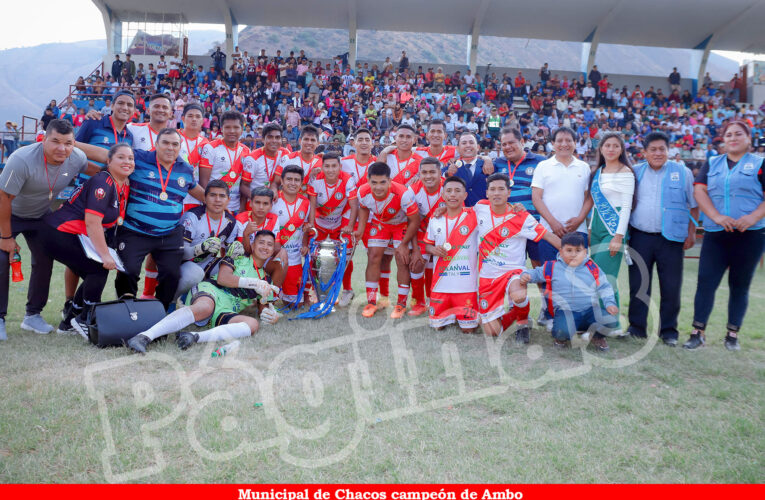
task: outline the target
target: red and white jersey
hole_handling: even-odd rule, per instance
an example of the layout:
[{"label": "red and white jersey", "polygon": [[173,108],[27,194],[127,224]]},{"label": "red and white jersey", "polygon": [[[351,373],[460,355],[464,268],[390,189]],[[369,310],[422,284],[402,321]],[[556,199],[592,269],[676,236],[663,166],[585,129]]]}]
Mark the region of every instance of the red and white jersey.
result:
[{"label": "red and white jersey", "polygon": [[418,147],[414,149],[414,153],[418,155],[422,158],[429,157],[436,157],[442,164],[444,167],[450,160],[458,157],[458,153],[456,147],[449,145],[445,145],[440,155],[436,156],[430,152],[430,147],[422,146]]},{"label": "red and white jersey", "polygon": [[[280,227],[277,215],[273,213],[268,213],[265,219],[250,236],[250,243],[254,242],[257,231],[262,230],[267,230],[273,232],[278,241]],[[249,223],[254,221],[251,212],[247,211],[236,214],[237,230],[237,240],[241,242],[243,240],[244,230]]]},{"label": "red and white jersey", "polygon": [[440,217],[430,219],[428,224],[424,242],[436,246],[444,246],[448,239],[456,235],[454,231],[466,238],[444,269],[440,269],[439,263],[441,258],[434,256],[434,266],[440,270],[438,275],[433,277],[433,286],[432,291],[439,293],[463,293],[476,292],[478,288],[478,253],[479,233],[475,222],[471,225],[469,220],[469,209],[465,209],[456,218],[450,218],[445,214]]},{"label": "red and white jersey", "polygon": [[251,178],[251,187],[254,188],[266,186],[267,187],[273,183],[275,177],[281,175],[282,168],[281,163],[283,157],[289,154],[288,150],[280,147],[275,156],[268,156],[263,147],[255,150],[243,159],[243,169],[248,172]]},{"label": "red and white jersey", "polygon": [[366,181],[366,173],[369,166],[376,161],[376,157],[372,154],[366,163],[361,163],[356,159],[356,154],[352,154],[341,159],[341,170],[349,174],[353,178],[354,182],[357,187]]},{"label": "red and white jersey", "polygon": [[363,184],[358,190],[359,205],[368,208],[372,217],[370,224],[374,222],[397,226],[406,224],[409,216],[417,213],[418,209],[414,197],[414,192],[409,188],[401,184],[392,181],[387,196],[383,199],[379,200],[375,198],[368,183]]},{"label": "red and white jersey", "polygon": [[281,166],[282,172],[287,166],[294,165],[299,166],[302,168],[304,175],[303,184],[300,192],[304,195],[307,191],[307,184],[310,172],[314,169],[322,167],[322,159],[319,155],[314,155],[310,162],[303,159],[299,151],[298,151],[281,156]]},{"label": "red and white jersey", "polygon": [[299,195],[293,203],[289,203],[284,199],[284,195],[280,194],[273,206],[271,212],[277,216],[280,228],[279,241],[285,250],[288,256],[288,265],[291,266],[302,264],[303,258],[300,253],[303,237],[303,223],[308,221],[310,209],[310,202],[305,196]]},{"label": "red and white jersey", "polygon": [[350,174],[340,171],[338,180],[333,185],[328,185],[323,171],[318,174],[314,180],[309,182],[307,193],[309,197],[316,197],[316,212],[315,219],[316,225],[325,230],[330,231],[339,228],[342,223],[343,215],[350,211],[349,201],[356,198],[356,186],[354,180]]},{"label": "red and white jersey", "polygon": [[[206,138],[201,135],[198,136],[194,139],[188,139],[181,131],[181,147],[180,156],[192,166],[193,170],[194,179],[198,184],[199,178],[199,166],[201,159],[201,155],[204,145],[209,142]],[[184,205],[201,205],[202,203],[198,200],[190,195],[187,195],[184,201]]]},{"label": "red and white jersey", "polygon": [[389,154],[385,160],[391,170],[391,180],[406,186],[411,186],[419,177],[419,164],[422,158],[413,153],[407,160],[399,160],[398,151],[394,151],[393,153]]},{"label": "red and white jersey", "polygon": [[[497,278],[512,270],[525,269],[526,257],[526,240],[539,241],[547,231],[529,212],[512,213],[509,208],[505,214],[501,215],[494,214],[487,199],[481,200],[473,208],[477,214],[479,236],[482,242],[486,239],[487,235],[496,228],[502,241],[482,260],[480,270],[480,278]],[[504,223],[513,220],[514,224],[506,224]]]},{"label": "red and white jersey", "polygon": [[411,188],[415,195],[415,199],[421,218],[418,240],[422,240],[424,238],[428,225],[429,218],[439,206],[446,206],[442,197],[443,181],[441,181],[437,190],[433,193],[429,193],[420,179],[413,184]]},{"label": "red and white jersey", "polygon": [[133,136],[133,141],[132,145],[133,149],[148,151],[153,151],[155,148],[155,144],[158,131],[152,129],[149,123],[131,123],[127,123],[127,128]]},{"label": "red and white jersey", "polygon": [[230,201],[227,209],[233,212],[238,212],[240,208],[240,200],[239,191],[240,181],[247,182],[252,181],[249,172],[244,171],[241,160],[249,154],[249,148],[238,142],[234,148],[228,148],[222,139],[216,139],[203,146],[199,168],[207,168],[212,170],[210,179],[222,179],[230,188]]}]

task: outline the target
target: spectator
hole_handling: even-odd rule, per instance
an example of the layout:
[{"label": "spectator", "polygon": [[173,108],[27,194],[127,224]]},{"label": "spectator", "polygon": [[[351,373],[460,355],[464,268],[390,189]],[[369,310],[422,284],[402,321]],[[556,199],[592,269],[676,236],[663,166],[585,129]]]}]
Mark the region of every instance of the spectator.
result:
[{"label": "spectator", "polygon": [[2,138],[2,143],[3,151],[0,155],[0,162],[9,157],[15,151],[19,135],[18,129],[18,125],[11,121],[6,121],[5,128]]},{"label": "spectator", "polygon": [[668,77],[669,87],[670,85],[670,91],[677,91],[678,93],[681,89],[681,76],[676,67],[674,67],[673,70]]},{"label": "spectator", "polygon": [[122,74],[123,68],[123,63],[120,59],[120,58],[119,54],[115,54],[115,59],[112,63],[111,70],[111,75],[116,76],[118,76]]}]

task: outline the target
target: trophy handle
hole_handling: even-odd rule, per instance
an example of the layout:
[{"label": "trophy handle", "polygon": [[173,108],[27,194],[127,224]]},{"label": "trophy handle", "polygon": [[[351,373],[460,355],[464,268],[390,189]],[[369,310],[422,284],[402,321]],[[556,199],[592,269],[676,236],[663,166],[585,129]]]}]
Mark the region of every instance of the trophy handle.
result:
[{"label": "trophy handle", "polygon": [[318,230],[314,227],[309,227],[306,232],[310,235],[311,232],[315,233],[314,234],[313,238],[319,237],[318,236]]},{"label": "trophy handle", "polygon": [[353,233],[343,234],[341,233],[339,239],[345,242],[346,246],[346,252],[349,247],[351,250],[349,257],[349,259],[353,257],[356,247],[356,239]]}]

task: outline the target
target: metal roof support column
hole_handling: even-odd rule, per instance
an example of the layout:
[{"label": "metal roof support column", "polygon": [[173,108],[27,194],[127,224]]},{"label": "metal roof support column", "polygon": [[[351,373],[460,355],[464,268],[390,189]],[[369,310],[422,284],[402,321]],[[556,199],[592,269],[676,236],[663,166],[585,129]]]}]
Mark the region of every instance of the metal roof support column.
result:
[{"label": "metal roof support column", "polygon": [[218,3],[224,18],[225,30],[225,51],[230,65],[231,60],[231,56],[234,52],[234,48],[238,46],[238,40],[239,26],[226,0],[219,0]]},{"label": "metal roof support column", "polygon": [[352,73],[356,74],[357,44],[357,29],[356,0],[349,0],[349,14],[348,33],[349,49],[348,64]]},{"label": "metal roof support column", "polygon": [[691,75],[695,75],[695,77],[692,81],[692,93],[694,96],[698,92],[699,82],[703,82],[712,45],[711,41],[714,35],[710,35],[701,43],[692,50],[690,61],[690,69]]}]

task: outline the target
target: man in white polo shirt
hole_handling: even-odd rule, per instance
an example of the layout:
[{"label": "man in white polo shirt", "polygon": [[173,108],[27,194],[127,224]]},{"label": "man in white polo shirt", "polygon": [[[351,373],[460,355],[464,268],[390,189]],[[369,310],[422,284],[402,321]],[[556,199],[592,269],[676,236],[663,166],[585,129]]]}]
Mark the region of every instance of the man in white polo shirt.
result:
[{"label": "man in white polo shirt", "polygon": [[[539,162],[534,172],[531,185],[532,189],[532,201],[541,217],[542,225],[559,237],[571,232],[583,232],[586,244],[588,235],[585,220],[593,205],[592,199],[589,195],[590,166],[585,162],[576,158],[574,154],[577,139],[574,131],[567,127],[559,127],[552,135],[555,154],[551,158]],[[556,260],[558,251],[546,241],[539,241],[539,260],[543,262]],[[546,324],[545,317],[540,313],[540,323]]]}]

